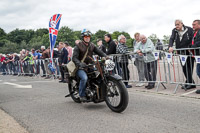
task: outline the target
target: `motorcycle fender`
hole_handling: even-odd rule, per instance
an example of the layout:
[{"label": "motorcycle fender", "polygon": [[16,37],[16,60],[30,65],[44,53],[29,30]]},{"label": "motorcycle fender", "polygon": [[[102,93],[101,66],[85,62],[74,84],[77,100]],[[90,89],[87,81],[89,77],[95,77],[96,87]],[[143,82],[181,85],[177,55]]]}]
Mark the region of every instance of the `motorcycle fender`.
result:
[{"label": "motorcycle fender", "polygon": [[110,75],[106,78],[111,79],[122,80],[122,77],[116,74],[114,75]]},{"label": "motorcycle fender", "polygon": [[[122,80],[122,76],[121,78],[120,76],[116,74],[114,75],[110,75],[105,78],[109,79],[113,80],[112,79],[120,81],[118,80]],[[106,84],[101,84],[102,92],[103,97],[104,101],[106,97],[106,88],[107,88]]]}]

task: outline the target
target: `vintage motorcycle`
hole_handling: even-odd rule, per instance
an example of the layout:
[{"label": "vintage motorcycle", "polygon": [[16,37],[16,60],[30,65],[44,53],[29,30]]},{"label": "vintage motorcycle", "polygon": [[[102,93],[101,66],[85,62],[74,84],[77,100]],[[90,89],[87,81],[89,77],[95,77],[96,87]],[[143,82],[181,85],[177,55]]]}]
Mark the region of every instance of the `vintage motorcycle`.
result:
[{"label": "vintage motorcycle", "polygon": [[[85,69],[89,70],[85,72],[88,74],[88,79],[86,87],[86,91],[85,91],[87,99],[87,102],[91,102],[98,103],[103,102],[105,101],[108,107],[113,111],[118,113],[122,112],[127,108],[129,99],[128,93],[126,88],[120,76],[115,74],[111,74],[111,71],[115,68],[115,64],[112,60],[108,60],[104,61],[98,59],[98,56],[94,58],[96,59],[89,57],[93,60],[93,64],[89,64]],[[69,76],[68,80],[68,84],[69,94],[65,97],[71,97],[77,103],[81,103],[80,99],[79,98],[79,78],[77,77],[71,77]]]}]

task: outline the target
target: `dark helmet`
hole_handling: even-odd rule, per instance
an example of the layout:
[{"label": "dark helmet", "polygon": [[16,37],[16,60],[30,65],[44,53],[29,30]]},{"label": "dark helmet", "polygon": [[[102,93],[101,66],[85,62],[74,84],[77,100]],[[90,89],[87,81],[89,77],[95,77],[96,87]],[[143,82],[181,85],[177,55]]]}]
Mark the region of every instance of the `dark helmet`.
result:
[{"label": "dark helmet", "polygon": [[81,35],[82,37],[86,36],[90,36],[90,38],[92,33],[88,30],[87,29],[83,29],[82,33],[81,31]]}]

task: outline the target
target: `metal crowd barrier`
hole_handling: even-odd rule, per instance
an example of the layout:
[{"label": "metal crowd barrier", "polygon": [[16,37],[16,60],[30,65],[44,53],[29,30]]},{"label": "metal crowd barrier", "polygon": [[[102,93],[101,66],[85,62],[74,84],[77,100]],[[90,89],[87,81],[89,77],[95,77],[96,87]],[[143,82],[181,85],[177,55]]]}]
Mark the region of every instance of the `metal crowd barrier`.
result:
[{"label": "metal crowd barrier", "polygon": [[59,67],[58,58],[54,58],[53,60],[54,68],[56,69],[55,73],[51,73],[48,68],[48,65],[50,61],[50,59],[42,59],[34,60],[34,64],[30,64],[29,61],[16,61],[8,63],[5,65],[4,72],[2,67],[3,63],[1,63],[1,72],[6,74],[7,75],[30,76],[37,76],[48,77],[59,78],[60,76],[60,72]]},{"label": "metal crowd barrier", "polygon": [[[167,69],[166,65],[166,61],[162,55],[162,53],[159,57],[160,51],[154,51],[153,54],[156,55],[156,60],[150,63],[146,63],[143,61],[138,61],[138,59],[134,53],[123,54],[117,54],[109,55],[113,60],[115,63],[115,68],[114,72],[122,77],[124,82],[142,83],[146,83],[157,84],[156,86],[156,90],[157,92],[161,83],[166,90],[164,83],[167,83],[167,72],[166,74]],[[148,70],[150,71],[145,71]]]},{"label": "metal crowd barrier", "polygon": [[[166,88],[164,84],[175,84],[176,86],[174,89],[174,93],[176,93],[179,86],[182,86],[186,91],[185,86],[189,85],[194,86],[200,86],[200,49],[198,48],[185,48],[183,49],[175,49],[171,54],[167,51],[159,50],[152,52],[154,55],[157,55],[157,57],[155,56],[156,60],[156,61],[151,64],[153,65],[147,65],[144,61],[143,64],[143,69],[141,64],[138,68],[138,60],[135,55],[134,53],[122,54],[124,55],[120,54],[111,55],[112,58],[116,65],[114,72],[122,77],[124,82],[149,83],[157,83],[156,91],[158,91],[160,85],[161,83],[166,90]],[[142,79],[140,78],[142,72],[139,70],[144,70],[144,75]],[[150,76],[147,75],[147,70],[153,70],[150,72]],[[127,61],[121,61],[121,58],[126,58]],[[199,67],[197,67],[197,64],[199,64]]]},{"label": "metal crowd barrier", "polygon": [[168,62],[168,75],[170,83],[171,84],[176,84],[176,86],[174,90],[174,93],[176,93],[178,89],[179,86],[182,86],[183,89],[185,89],[185,86],[189,85],[194,86],[198,86],[200,85],[200,81],[198,76],[197,73],[198,68],[196,67],[200,60],[198,53],[199,52],[199,48],[185,48],[183,49],[174,49],[174,51],[170,54],[171,53],[166,53],[167,58]]},{"label": "metal crowd barrier", "polygon": [[[115,63],[115,68],[113,71],[113,73],[120,75],[123,79],[124,82],[142,83],[151,83],[156,85],[156,90],[157,92],[161,84],[166,90],[165,84],[175,84],[176,86],[174,90],[175,94],[179,86],[185,87],[183,86],[187,85],[200,86],[200,79],[199,81],[200,73],[200,57],[199,48],[194,49],[188,48],[183,49],[174,49],[173,53],[166,52],[168,51],[159,50],[152,52],[156,60],[147,64],[146,62],[138,61],[137,55],[133,53],[109,55]],[[22,75],[31,74],[34,76],[47,76],[60,77],[59,67],[57,58],[53,60],[56,71],[54,74],[49,73],[47,66],[50,60],[49,59],[43,60],[44,59],[35,60],[33,65],[31,65],[27,62],[20,62],[22,61],[7,64],[5,69],[7,74],[15,74]],[[1,62],[0,66],[3,66]],[[3,71],[1,67],[0,71]],[[199,64],[198,66],[197,68],[197,64]],[[146,56],[143,57],[146,58]]]}]

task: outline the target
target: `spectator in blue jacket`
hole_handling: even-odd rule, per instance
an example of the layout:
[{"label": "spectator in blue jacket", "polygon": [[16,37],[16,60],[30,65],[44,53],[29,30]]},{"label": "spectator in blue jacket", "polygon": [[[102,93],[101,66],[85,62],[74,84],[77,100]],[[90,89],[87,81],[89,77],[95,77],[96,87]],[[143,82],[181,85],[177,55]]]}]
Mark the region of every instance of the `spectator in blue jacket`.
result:
[{"label": "spectator in blue jacket", "polygon": [[35,72],[36,74],[40,74],[40,67],[39,60],[41,55],[35,51],[34,47],[32,50],[31,48],[32,56],[33,54],[34,64]]}]

